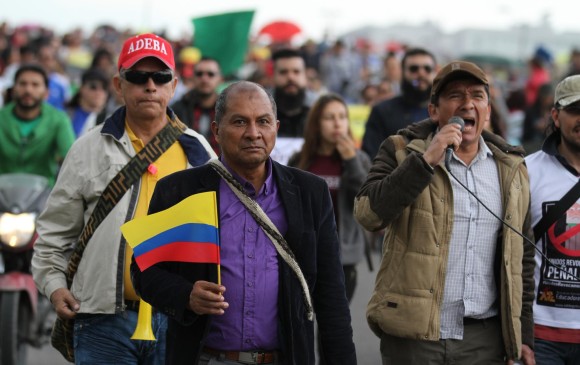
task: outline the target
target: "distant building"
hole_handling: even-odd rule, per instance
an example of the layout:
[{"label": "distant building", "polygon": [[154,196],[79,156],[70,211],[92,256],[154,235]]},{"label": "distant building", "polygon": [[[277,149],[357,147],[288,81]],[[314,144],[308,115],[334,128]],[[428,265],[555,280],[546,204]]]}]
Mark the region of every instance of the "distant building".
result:
[{"label": "distant building", "polygon": [[414,26],[402,24],[396,24],[385,27],[363,27],[344,34],[341,38],[353,45],[357,38],[365,38],[378,45],[385,45],[389,42],[395,41],[413,46],[425,47],[435,53],[440,63],[465,55],[481,55],[502,57],[515,62],[524,62],[528,60],[539,45],[543,45],[554,55],[568,55],[572,49],[580,47],[580,32],[566,32],[556,33],[546,19],[538,26],[522,25],[517,25],[505,30],[476,29],[472,28],[464,29],[451,33],[444,33],[436,24],[429,22]]}]

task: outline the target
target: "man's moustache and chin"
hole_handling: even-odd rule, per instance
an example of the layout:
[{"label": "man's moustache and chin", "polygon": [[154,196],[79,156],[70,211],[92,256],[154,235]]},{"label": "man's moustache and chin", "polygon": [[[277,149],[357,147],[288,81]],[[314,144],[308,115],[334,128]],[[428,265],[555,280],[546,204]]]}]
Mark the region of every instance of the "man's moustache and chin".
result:
[{"label": "man's moustache and chin", "polygon": [[215,93],[215,91],[206,89],[205,88],[202,88],[194,90],[195,95],[200,99],[206,99],[214,95]]},{"label": "man's moustache and chin", "polygon": [[42,101],[43,100],[37,100],[30,97],[26,98],[23,98],[16,100],[16,104],[21,108],[26,110],[31,109],[33,109],[41,105]]},{"label": "man's moustache and chin", "polygon": [[296,84],[292,82],[290,82],[283,86],[284,91],[285,90],[296,90],[296,91],[300,90],[300,87]]},{"label": "man's moustache and chin", "polygon": [[427,87],[424,91],[420,87],[421,84],[430,85],[430,83],[426,80],[407,80],[403,79],[401,82],[402,95],[406,102],[413,105],[417,105],[429,100],[430,96],[431,88]]}]

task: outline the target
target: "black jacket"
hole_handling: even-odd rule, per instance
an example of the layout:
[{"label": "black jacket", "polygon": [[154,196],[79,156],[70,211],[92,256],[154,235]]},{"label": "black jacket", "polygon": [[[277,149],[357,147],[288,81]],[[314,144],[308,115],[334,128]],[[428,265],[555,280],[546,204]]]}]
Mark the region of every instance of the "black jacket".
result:
[{"label": "black jacket", "polygon": [[405,128],[411,124],[425,119],[429,117],[427,108],[422,106],[409,104],[402,95],[383,101],[375,105],[372,109],[366,124],[364,137],[362,143],[362,148],[372,160],[376,155],[382,142],[388,137],[396,134],[401,129]]},{"label": "black jacket", "polygon": [[[207,114],[212,122],[215,118],[215,105],[209,108],[204,108],[200,106],[200,101],[197,92],[194,90],[190,90],[177,101],[171,105],[171,108],[180,120],[189,127],[197,132],[201,132],[198,125],[199,121],[199,116],[202,114]],[[219,154],[219,147],[210,128],[208,131],[203,134],[217,154]]]},{"label": "black jacket", "polygon": [[[325,358],[328,364],[355,365],[356,361],[348,303],[345,295],[344,280],[339,254],[339,246],[334,216],[328,188],[323,180],[311,174],[273,162],[273,172],[285,210],[288,221],[288,231],[285,237],[306,279],[311,293]],[[134,284],[142,298],[169,316],[167,339],[167,364],[197,364],[211,316],[199,316],[187,309],[190,293],[194,282],[200,280],[217,282],[217,265],[168,262],[155,265],[141,273],[133,260],[132,271]],[[314,325],[307,317],[300,283],[286,263],[279,258],[280,289],[278,302],[279,312],[280,345],[284,364],[293,365],[314,365]],[[158,181],[150,206],[150,213],[161,211],[196,193],[215,191],[219,193],[220,178],[209,164],[176,173]]]}]

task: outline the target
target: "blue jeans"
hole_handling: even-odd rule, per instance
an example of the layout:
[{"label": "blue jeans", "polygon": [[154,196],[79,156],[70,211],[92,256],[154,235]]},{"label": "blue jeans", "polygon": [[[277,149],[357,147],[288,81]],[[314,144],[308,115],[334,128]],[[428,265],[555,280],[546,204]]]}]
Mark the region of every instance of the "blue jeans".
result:
[{"label": "blue jeans", "polygon": [[152,315],[152,327],[156,341],[131,340],[130,338],[136,329],[138,312],[129,310],[118,314],[79,314],[75,320],[74,337],[75,363],[79,365],[101,364],[136,365],[160,365],[165,364],[165,356],[167,321],[167,317],[159,312],[154,311]]},{"label": "blue jeans", "polygon": [[575,365],[580,364],[580,344],[549,341],[536,338],[534,342],[534,350],[536,362],[537,365]]}]

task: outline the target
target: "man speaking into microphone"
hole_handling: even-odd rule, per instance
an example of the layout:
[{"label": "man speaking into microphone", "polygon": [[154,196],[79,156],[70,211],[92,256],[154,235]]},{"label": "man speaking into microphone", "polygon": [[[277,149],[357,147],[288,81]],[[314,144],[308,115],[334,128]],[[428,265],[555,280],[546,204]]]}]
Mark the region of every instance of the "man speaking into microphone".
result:
[{"label": "man speaking into microphone", "polygon": [[491,109],[487,76],[480,68],[470,62],[454,61],[442,68],[434,79],[428,111],[430,118],[401,130],[383,142],[368,176],[355,200],[355,217],[365,228],[374,231],[386,228],[381,265],[367,310],[367,319],[370,327],[381,340],[382,364],[512,364],[519,359],[526,365],[534,364],[532,303],[534,292],[534,248],[485,209],[466,189],[470,190],[494,213],[519,232],[532,238],[529,214],[529,184],[522,149],[511,146],[498,136],[484,130],[484,125],[489,121]]}]

